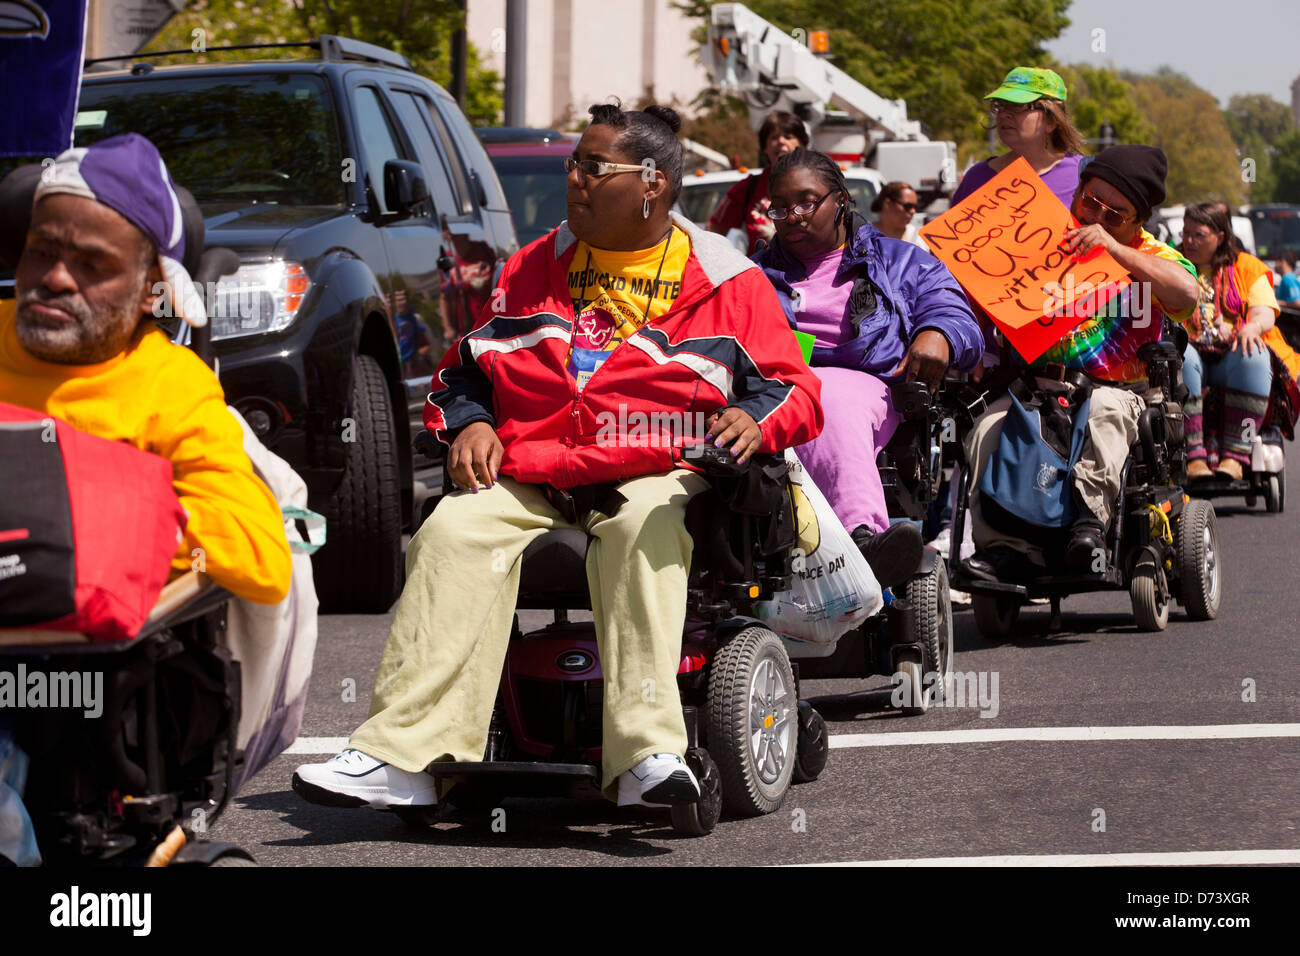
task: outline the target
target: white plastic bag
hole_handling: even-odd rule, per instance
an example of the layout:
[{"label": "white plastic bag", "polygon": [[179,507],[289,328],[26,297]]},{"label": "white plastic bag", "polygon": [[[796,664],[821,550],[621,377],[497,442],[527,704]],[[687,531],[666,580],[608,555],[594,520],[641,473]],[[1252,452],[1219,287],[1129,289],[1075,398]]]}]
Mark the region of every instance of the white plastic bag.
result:
[{"label": "white plastic bag", "polygon": [[775,632],[793,640],[831,646],[845,634],[879,611],[883,604],[882,591],[866,561],[820,491],[807,474],[793,449],[785,453],[791,483],[795,485],[796,511],[800,541],[793,553],[792,588],[756,605],[755,614]]},{"label": "white plastic bag", "polygon": [[317,596],[314,586],[310,554],[323,543],[326,531],[322,517],[306,510],[308,494],[305,482],[286,462],[267,449],[233,408],[229,409],[244,429],[244,448],[255,469],[280,504],[285,517],[285,531],[291,547],[293,574],[289,595],[277,605],[260,605],[235,598],[230,601],[225,643],[242,667],[242,708],[237,745],[245,751],[245,766],[236,781],[236,789],[295,740],[301,725],[317,640]]}]

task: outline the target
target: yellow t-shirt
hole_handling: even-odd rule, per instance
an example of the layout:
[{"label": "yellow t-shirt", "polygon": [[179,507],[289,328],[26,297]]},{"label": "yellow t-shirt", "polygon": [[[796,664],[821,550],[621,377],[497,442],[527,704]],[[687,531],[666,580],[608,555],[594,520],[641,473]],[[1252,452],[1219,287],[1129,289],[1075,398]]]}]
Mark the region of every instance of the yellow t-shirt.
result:
[{"label": "yellow t-shirt", "polygon": [[690,252],[690,240],[683,231],[674,226],[668,238],[652,248],[627,252],[596,249],[579,241],[566,278],[576,318],[568,365],[581,390],[606,358],[646,322],[667,312],[680,292],[681,280]]},{"label": "yellow t-shirt", "polygon": [[0,300],[0,401],[58,416],[80,430],[160,455],[172,462],[174,489],[188,516],[184,539],[171,563],[174,574],[190,570],[201,547],[204,569],[216,582],[239,597],[256,603],[277,604],[287,593],[293,568],[280,509],[269,489],[254,473],[243,447],[242,429],[227,409],[224,392],[215,374],[191,350],[174,344],[150,322],[123,353],[97,365],[62,365],[38,360],[22,347],[15,328],[16,302]]}]

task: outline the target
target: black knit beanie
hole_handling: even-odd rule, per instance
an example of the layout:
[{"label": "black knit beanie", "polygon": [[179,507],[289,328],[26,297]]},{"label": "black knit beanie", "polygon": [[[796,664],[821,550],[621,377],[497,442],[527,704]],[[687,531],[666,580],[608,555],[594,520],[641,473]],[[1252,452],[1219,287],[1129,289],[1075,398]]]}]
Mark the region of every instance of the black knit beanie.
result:
[{"label": "black knit beanie", "polygon": [[1140,222],[1146,222],[1153,210],[1165,201],[1165,179],[1167,171],[1167,158],[1160,148],[1140,145],[1120,145],[1106,148],[1083,167],[1081,175],[1084,180],[1090,177],[1099,178],[1116,188],[1135,206]]}]

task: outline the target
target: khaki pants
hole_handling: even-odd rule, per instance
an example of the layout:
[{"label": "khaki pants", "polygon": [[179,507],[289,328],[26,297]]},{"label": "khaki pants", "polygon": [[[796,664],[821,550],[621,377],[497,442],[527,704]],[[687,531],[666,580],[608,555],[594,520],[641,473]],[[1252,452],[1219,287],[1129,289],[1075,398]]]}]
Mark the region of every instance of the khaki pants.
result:
[{"label": "khaki pants", "polygon": [[604,681],[602,788],[616,798],[615,778],[653,753],[685,754],[686,737],[677,685],[692,540],[683,523],[687,501],[709,485],[698,473],[680,470],[630,479],[617,488],[627,500],[613,518],[592,511],[571,526],[534,486],[504,478],[490,489],[452,494],[436,508],[412,540],[407,553],[407,580],[380,663],[368,720],[351,735],[350,746],[404,770],[418,772],[435,760],[481,761],[503,667],[518,591],[522,553],[530,542],[551,528],[580,527],[591,536],[586,567]]},{"label": "khaki pants", "polygon": [[[1096,386],[1092,392],[1087,428],[1080,458],[1071,471],[1073,485],[1083,504],[1107,527],[1121,495],[1120,476],[1131,446],[1137,439],[1137,424],[1145,404],[1135,392],[1116,387]],[[997,545],[1009,546],[1043,563],[1041,549],[1021,539],[1012,537],[989,526],[982,518],[979,484],[988,461],[999,445],[1004,420],[1011,403],[1010,395],[993,402],[964,442],[967,459],[972,464],[970,510],[975,548],[982,550]],[[1049,389],[1053,383],[1049,380],[1040,380],[1040,385]],[[1033,475],[1025,475],[1025,482],[1033,481]]]}]

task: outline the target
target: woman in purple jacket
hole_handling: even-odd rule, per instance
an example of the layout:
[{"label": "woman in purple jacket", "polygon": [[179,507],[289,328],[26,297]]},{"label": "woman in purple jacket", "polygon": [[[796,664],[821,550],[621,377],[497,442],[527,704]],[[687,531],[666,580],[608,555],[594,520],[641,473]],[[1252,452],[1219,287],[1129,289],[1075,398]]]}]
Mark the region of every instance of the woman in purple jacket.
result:
[{"label": "woman in purple jacket", "polygon": [[906,582],[921,561],[920,530],[908,521],[890,527],[875,456],[894,433],[900,419],[890,402],[889,381],[918,379],[936,388],[950,365],[968,372],[983,354],[983,337],[960,286],[939,259],[911,244],[888,238],[856,214],[839,165],[821,152],[799,149],[780,157],[772,168],[770,217],[776,225],[775,241],[753,256],[775,287],[792,327],[815,336],[811,365],[821,380],[825,428],[817,439],[795,449],[806,469],[862,550],[882,586],[894,587]]}]

